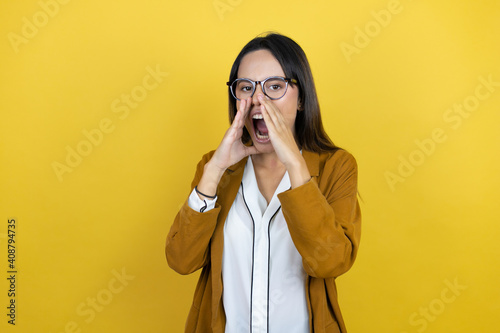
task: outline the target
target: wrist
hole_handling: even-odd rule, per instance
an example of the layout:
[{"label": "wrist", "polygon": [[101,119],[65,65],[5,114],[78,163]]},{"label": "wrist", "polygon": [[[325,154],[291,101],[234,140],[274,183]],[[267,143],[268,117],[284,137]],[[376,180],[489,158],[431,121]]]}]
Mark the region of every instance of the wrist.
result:
[{"label": "wrist", "polygon": [[195,186],[195,191],[201,199],[207,198],[208,199],[212,200],[216,198],[217,197],[217,193],[213,194],[215,195],[210,195],[203,193],[199,190],[198,191],[198,186]]},{"label": "wrist", "polygon": [[206,175],[212,180],[217,182],[218,183],[225,171],[225,169],[221,168],[214,163],[212,159],[205,164],[204,169],[204,176]]},{"label": "wrist", "polygon": [[286,167],[289,174],[290,179],[292,188],[295,188],[305,184],[311,179],[310,173],[306,163],[301,154],[299,158],[287,164]]},{"label": "wrist", "polygon": [[205,165],[203,174],[198,184],[195,189],[198,195],[202,200],[205,198],[212,198],[216,196],[217,188],[220,180],[225,170],[221,169],[209,161]]},{"label": "wrist", "polygon": [[302,168],[306,167],[307,170],[307,168],[306,163],[299,150],[297,153],[292,155],[294,156],[284,163],[284,164],[289,173]]}]

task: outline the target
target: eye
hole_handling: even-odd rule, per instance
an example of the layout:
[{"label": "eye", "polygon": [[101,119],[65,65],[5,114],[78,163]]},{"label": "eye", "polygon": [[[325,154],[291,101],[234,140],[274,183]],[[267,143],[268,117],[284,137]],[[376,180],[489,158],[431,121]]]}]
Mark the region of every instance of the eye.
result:
[{"label": "eye", "polygon": [[253,88],[253,86],[250,82],[243,80],[242,81],[238,81],[236,86],[236,90],[245,93],[252,92]]},{"label": "eye", "polygon": [[267,81],[265,85],[266,90],[269,91],[273,91],[275,92],[285,88],[286,83],[284,80],[280,79],[272,79],[268,81]]}]

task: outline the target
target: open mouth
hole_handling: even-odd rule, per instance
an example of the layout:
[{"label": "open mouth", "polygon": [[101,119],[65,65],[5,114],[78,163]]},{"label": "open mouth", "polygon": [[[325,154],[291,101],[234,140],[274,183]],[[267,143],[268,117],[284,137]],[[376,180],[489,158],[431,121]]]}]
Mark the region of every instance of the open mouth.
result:
[{"label": "open mouth", "polygon": [[262,114],[254,114],[252,118],[253,122],[254,130],[256,137],[259,141],[267,141],[269,138],[269,134],[268,129],[263,118]]}]

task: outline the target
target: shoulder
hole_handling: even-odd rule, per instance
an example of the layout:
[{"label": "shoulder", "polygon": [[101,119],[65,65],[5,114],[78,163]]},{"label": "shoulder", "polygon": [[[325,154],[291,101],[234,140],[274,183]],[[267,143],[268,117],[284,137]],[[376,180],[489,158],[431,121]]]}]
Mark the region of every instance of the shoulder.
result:
[{"label": "shoulder", "polygon": [[204,165],[211,159],[215,152],[215,150],[211,150],[203,155],[202,156],[197,165],[197,170],[203,170]]},{"label": "shoulder", "polygon": [[318,153],[308,151],[304,151],[303,155],[310,170],[312,176],[319,176],[324,173],[341,172],[347,170],[357,170],[357,164],[356,160],[353,155],[344,149],[339,148],[332,151],[326,151]]},{"label": "shoulder", "polygon": [[203,155],[200,161],[200,162],[204,162],[203,164],[207,163],[212,157],[214,155],[215,151],[216,150],[212,150],[208,152]]},{"label": "shoulder", "polygon": [[210,160],[215,152],[215,150],[209,152],[204,154],[199,161],[196,167],[196,172],[191,184],[191,189],[193,189],[195,185],[197,185],[203,174],[205,164]]},{"label": "shoulder", "polygon": [[340,148],[332,152],[328,152],[320,153],[320,160],[324,160],[324,168],[332,168],[338,170],[348,170],[357,169],[357,164],[356,160],[352,154],[347,151]]},{"label": "shoulder", "polygon": [[356,160],[352,154],[343,149],[338,149],[331,152],[325,152],[319,153],[319,172],[317,180],[319,186],[323,193],[331,193],[332,200],[352,195],[356,195],[357,191],[358,169]]}]

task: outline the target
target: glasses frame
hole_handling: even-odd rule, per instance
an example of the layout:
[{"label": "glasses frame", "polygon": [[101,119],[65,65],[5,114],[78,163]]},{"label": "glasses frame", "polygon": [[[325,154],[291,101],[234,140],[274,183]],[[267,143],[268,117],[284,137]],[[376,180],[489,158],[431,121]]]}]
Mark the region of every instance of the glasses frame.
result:
[{"label": "glasses frame", "polygon": [[[279,76],[272,76],[260,81],[254,81],[250,79],[246,78],[242,78],[236,79],[234,81],[225,83],[229,86],[232,96],[237,100],[242,100],[238,98],[237,98],[235,93],[233,90],[233,86],[235,82],[242,81],[244,80],[252,83],[253,89],[252,93],[249,98],[252,98],[256,91],[256,88],[257,84],[260,84],[262,91],[266,96],[272,100],[277,100],[283,98],[286,94],[288,88],[288,84],[291,83],[296,84],[299,82],[296,80],[291,78],[287,78]],[[266,81],[270,80],[271,79],[282,79],[284,80],[286,84],[285,91],[281,97],[277,98],[273,98],[268,95],[267,94],[265,90],[264,85]]]}]

